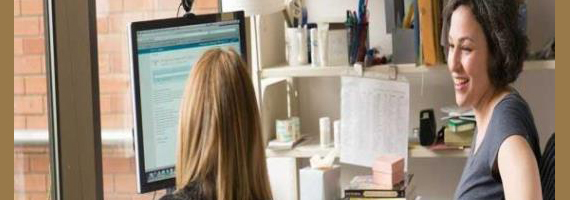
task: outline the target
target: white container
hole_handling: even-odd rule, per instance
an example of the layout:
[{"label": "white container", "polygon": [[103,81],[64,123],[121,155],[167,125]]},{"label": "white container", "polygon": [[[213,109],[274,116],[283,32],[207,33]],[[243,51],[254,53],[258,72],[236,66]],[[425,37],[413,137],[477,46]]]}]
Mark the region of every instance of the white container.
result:
[{"label": "white container", "polygon": [[341,170],[339,165],[335,165],[330,168],[322,169],[314,169],[310,167],[305,167],[299,171],[300,183],[300,200],[335,200],[340,198],[340,182],[339,182]]},{"label": "white container", "polygon": [[335,120],[333,123],[334,140],[334,148],[336,149],[340,149],[340,129],[340,122],[339,120]]},{"label": "white container", "polygon": [[307,32],[306,28],[286,28],[286,56],[288,63],[292,66],[296,66],[303,65],[308,63]]},{"label": "white container", "polygon": [[318,48],[319,62],[320,66],[328,66],[328,41],[329,43],[328,36],[328,23],[319,23],[317,28],[318,34]]},{"label": "white container", "polygon": [[331,125],[330,118],[328,117],[323,117],[319,119],[320,139],[320,144],[321,148],[326,148],[330,147],[331,141]]},{"label": "white container", "polygon": [[312,67],[316,67],[320,66],[320,59],[318,43],[318,33],[317,28],[313,28],[309,30],[310,40],[311,59],[311,65]]},{"label": "white container", "polygon": [[289,142],[293,140],[293,131],[292,122],[291,124],[290,120],[276,120],[276,137],[277,141],[282,142]]},{"label": "white container", "polygon": [[348,56],[348,52],[347,29],[329,29],[328,32],[327,58],[328,58],[327,62],[327,66],[345,66],[349,65]]}]

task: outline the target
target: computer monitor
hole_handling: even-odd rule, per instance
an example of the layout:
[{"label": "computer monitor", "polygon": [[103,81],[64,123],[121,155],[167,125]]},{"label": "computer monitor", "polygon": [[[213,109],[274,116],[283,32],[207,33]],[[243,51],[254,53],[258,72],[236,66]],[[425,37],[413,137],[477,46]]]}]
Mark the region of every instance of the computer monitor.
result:
[{"label": "computer monitor", "polygon": [[228,13],[201,15],[189,17],[136,22],[131,23],[129,27],[133,101],[133,112],[134,124],[133,129],[136,159],[137,181],[137,192],[142,193],[175,186],[175,168],[176,142],[180,103],[190,70],[194,64],[206,50],[214,48],[234,48],[245,60],[246,56],[244,21],[244,15],[242,11]]}]

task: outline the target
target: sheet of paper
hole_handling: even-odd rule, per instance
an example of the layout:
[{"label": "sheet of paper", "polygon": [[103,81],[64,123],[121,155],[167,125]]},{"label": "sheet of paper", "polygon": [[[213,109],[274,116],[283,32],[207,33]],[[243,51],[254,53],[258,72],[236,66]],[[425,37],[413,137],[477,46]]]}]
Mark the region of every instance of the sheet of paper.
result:
[{"label": "sheet of paper", "polygon": [[340,161],[344,163],[352,164],[362,166],[371,167],[375,158],[384,154],[394,154],[399,155],[405,158],[407,167],[408,143],[409,109],[409,84],[405,81],[390,81],[370,78],[352,77],[342,77],[341,84],[341,138]]}]

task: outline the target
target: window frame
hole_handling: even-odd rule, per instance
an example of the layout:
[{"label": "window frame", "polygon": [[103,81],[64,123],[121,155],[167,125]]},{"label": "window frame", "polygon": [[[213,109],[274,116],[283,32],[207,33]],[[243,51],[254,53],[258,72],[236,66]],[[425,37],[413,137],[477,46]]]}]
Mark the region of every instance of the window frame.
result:
[{"label": "window frame", "polygon": [[48,97],[48,122],[50,153],[51,191],[51,199],[103,199],[101,141],[101,128],[100,123],[98,65],[96,19],[96,11],[95,0],[44,0],[44,11],[46,47],[46,66]]}]

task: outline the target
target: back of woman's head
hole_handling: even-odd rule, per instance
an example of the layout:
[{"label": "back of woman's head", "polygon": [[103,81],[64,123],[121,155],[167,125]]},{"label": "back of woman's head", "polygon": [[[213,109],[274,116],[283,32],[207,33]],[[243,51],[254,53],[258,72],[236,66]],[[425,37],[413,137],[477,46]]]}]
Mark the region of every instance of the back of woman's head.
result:
[{"label": "back of woman's head", "polygon": [[198,183],[203,197],[211,199],[271,199],[270,192],[257,105],[253,86],[245,64],[235,51],[229,50],[214,49],[205,52],[193,67],[186,87],[181,105],[177,153],[176,176],[177,188],[181,189],[190,183]]}]

